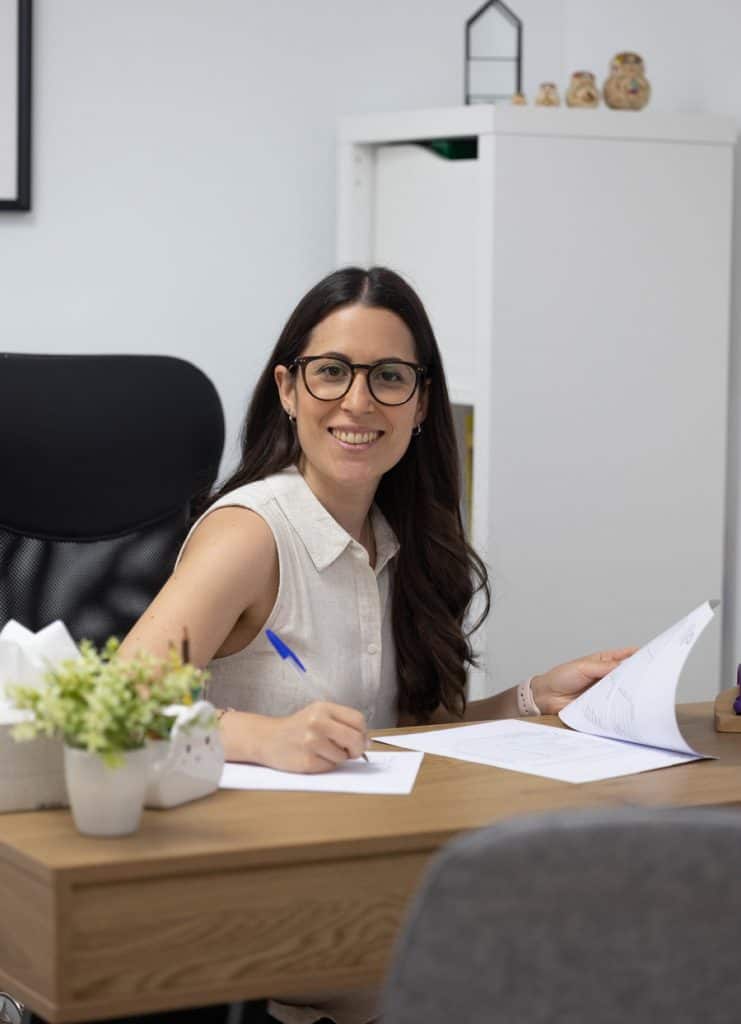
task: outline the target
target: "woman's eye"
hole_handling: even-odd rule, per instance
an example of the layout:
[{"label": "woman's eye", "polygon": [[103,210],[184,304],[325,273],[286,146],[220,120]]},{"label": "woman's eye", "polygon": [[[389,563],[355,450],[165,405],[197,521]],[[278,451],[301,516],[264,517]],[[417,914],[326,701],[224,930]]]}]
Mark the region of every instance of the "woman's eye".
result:
[{"label": "woman's eye", "polygon": [[320,377],[335,379],[343,377],[347,375],[347,368],[339,364],[321,364],[315,368],[315,374]]},{"label": "woman's eye", "polygon": [[398,369],[391,367],[386,367],[379,370],[376,375],[382,382],[387,384],[394,383],[398,383],[402,380],[402,376]]}]

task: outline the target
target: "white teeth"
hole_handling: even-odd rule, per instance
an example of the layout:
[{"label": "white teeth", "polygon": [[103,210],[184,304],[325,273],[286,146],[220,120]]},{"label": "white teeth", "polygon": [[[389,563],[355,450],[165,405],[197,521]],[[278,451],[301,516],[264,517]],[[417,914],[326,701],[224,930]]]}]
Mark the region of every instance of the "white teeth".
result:
[{"label": "white teeth", "polygon": [[332,435],[345,443],[352,444],[365,444],[376,440],[380,435],[380,431],[374,431],[361,433],[349,432],[335,429],[331,429]]}]

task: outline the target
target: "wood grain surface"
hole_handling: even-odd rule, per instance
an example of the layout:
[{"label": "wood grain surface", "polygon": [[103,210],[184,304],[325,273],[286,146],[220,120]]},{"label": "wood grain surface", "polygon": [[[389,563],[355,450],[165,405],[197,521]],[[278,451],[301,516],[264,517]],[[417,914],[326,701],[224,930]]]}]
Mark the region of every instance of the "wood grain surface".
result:
[{"label": "wood grain surface", "polygon": [[[518,814],[565,808],[629,804],[721,804],[741,801],[741,737],[714,732],[712,703],[683,706],[678,716],[687,739],[701,751],[720,758],[597,783],[575,785],[430,755],[424,757],[414,791],[408,796],[222,791],[207,799],[171,810],[145,812],[140,833],[122,839],[95,839],[78,835],[66,810],[0,815],[0,983],[51,1021],[70,1022],[245,998],[345,989],[381,982],[399,925],[428,860],[444,842],[461,833]],[[557,719],[542,717],[542,724],[559,725]]]},{"label": "wood grain surface", "polygon": [[739,695],[739,688],[735,686],[717,695],[714,705],[714,718],[716,732],[728,732],[741,733],[741,715],[737,715],[733,707],[734,702]]}]

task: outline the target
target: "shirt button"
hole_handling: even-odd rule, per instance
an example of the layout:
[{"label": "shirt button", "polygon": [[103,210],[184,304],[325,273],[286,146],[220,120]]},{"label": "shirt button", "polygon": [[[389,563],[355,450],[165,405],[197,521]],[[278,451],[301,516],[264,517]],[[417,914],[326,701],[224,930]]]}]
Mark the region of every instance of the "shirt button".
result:
[{"label": "shirt button", "polygon": [[375,643],[370,643],[367,647],[367,652],[372,655],[377,653],[379,649]]}]

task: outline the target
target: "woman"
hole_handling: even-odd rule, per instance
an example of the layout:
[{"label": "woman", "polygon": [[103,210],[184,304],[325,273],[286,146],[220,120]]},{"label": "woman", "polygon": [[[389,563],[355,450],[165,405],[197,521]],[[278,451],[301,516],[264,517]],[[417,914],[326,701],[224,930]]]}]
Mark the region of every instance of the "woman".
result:
[{"label": "woman", "polygon": [[[515,717],[520,714],[555,713],[632,651],[608,651],[562,665],[492,698],[466,704],[464,680],[474,655],[464,621],[475,591],[481,591],[486,616],[489,594],[486,568],[467,544],[461,524],[457,448],[440,353],[421,300],[403,279],[388,269],[347,268],[331,274],[309,291],[290,316],[255,390],[244,427],[242,462],[192,529],[170,580],[124,642],[123,652],[144,648],[161,655],[188,627],[193,662],[210,667],[209,697],[218,707],[227,759],[250,761],[289,771],[320,772],[365,751],[368,729],[431,722]],[[310,670],[300,678],[275,654],[264,634],[272,628]],[[332,1013],[343,1022],[368,1020],[370,1013],[333,1004]],[[280,1007],[271,1010],[284,1021],[312,1021],[311,1011]]]}]

